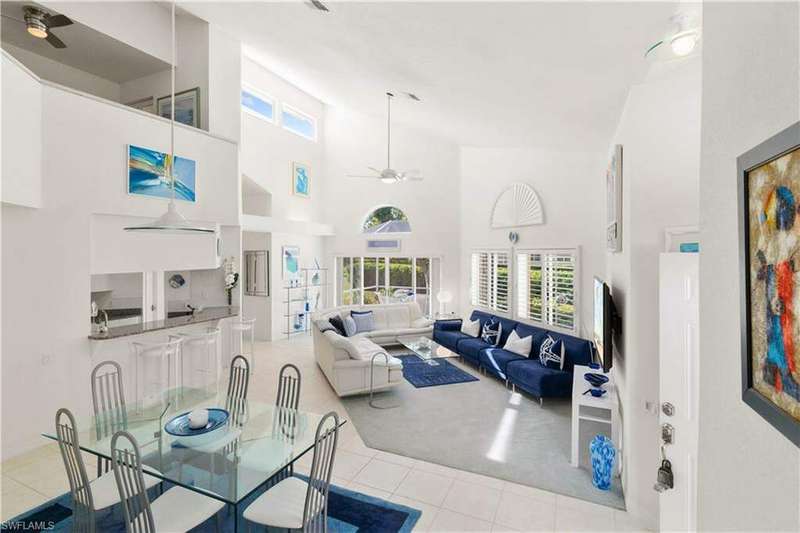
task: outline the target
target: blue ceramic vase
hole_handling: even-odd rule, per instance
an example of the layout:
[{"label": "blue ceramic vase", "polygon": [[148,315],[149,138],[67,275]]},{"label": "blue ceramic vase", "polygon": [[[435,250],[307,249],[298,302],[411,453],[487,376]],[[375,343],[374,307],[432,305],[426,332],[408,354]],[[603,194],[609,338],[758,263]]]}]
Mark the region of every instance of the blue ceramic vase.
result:
[{"label": "blue ceramic vase", "polygon": [[597,435],[592,440],[590,444],[590,452],[592,468],[593,483],[595,487],[601,490],[610,490],[616,452],[615,448],[611,440],[603,435]]}]

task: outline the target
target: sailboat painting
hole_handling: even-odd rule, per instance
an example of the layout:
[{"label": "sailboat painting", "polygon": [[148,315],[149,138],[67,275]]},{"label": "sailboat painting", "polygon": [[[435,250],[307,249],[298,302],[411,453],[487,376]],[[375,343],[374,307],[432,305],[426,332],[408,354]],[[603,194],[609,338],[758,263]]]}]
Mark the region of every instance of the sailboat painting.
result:
[{"label": "sailboat painting", "polygon": [[[166,171],[169,155],[164,153],[128,144],[128,193],[161,198],[172,198],[172,193],[170,181]],[[174,165],[175,173],[175,188],[174,195],[175,199],[191,202],[196,202],[196,161],[176,156]]]}]

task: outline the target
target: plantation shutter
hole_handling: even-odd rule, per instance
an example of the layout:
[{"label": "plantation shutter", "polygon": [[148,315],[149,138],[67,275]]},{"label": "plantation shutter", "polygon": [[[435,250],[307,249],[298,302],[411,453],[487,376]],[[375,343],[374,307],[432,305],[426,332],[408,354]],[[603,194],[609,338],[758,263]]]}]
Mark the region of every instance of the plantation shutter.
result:
[{"label": "plantation shutter", "polygon": [[576,327],[575,297],[576,293],[576,260],[577,254],[575,250],[529,250],[517,253],[517,279],[518,287],[517,312],[519,317],[544,324],[575,331]]},{"label": "plantation shutter", "polygon": [[507,252],[477,251],[472,253],[471,270],[471,305],[504,313],[509,312],[509,288],[510,284],[509,273],[509,256]]},{"label": "plantation shutter", "polygon": [[524,318],[538,322],[543,322],[543,293],[542,280],[543,276],[542,261],[542,256],[538,253],[522,253],[517,255],[518,289],[518,306],[517,310],[519,318]]}]

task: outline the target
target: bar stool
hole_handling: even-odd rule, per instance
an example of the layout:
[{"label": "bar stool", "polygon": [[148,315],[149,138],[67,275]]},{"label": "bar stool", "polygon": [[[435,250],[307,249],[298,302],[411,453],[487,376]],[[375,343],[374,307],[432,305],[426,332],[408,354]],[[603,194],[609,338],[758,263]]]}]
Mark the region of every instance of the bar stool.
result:
[{"label": "bar stool", "polygon": [[143,342],[135,341],[129,342],[135,370],[135,392],[136,408],[139,413],[146,407],[166,405],[170,389],[178,386],[175,366],[182,339],[171,339],[166,342]]},{"label": "bar stool", "polygon": [[[198,373],[202,376],[199,385],[203,388],[208,386],[210,381],[216,390],[219,385],[221,363],[219,359],[218,341],[220,333],[220,329],[216,327],[208,327],[203,331],[182,333],[175,335],[170,335],[170,340],[181,340],[178,361],[178,374],[180,387],[191,387],[195,386],[194,374]],[[187,380],[186,371],[187,358],[189,363],[189,376]],[[204,365],[194,365],[193,361],[204,361]]]},{"label": "bar stool", "polygon": [[[228,362],[232,361],[233,357],[237,355],[244,355],[248,360],[251,375],[255,373],[254,335],[256,318],[249,319],[241,317],[237,317],[232,319],[228,322],[230,334],[229,335],[229,341]],[[249,352],[244,351],[244,336],[249,333]],[[240,349],[237,353],[235,349],[234,334],[238,335]]]}]

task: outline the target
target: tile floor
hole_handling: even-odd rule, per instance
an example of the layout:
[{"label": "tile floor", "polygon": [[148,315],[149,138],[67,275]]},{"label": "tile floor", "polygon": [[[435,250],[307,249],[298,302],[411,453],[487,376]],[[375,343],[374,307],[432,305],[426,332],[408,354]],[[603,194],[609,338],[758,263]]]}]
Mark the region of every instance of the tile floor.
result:
[{"label": "tile floor", "polygon": [[[418,509],[422,512],[415,531],[641,531],[627,513],[538,489],[368,448],[359,436],[353,424],[349,423],[343,427],[333,473],[336,485]],[[296,364],[303,374],[301,405],[304,410],[321,413],[331,410],[347,413],[314,361],[310,338],[257,344],[257,370],[249,391],[253,399],[273,401],[277,371],[286,361]],[[0,498],[0,520],[6,520],[67,491],[68,485],[57,447],[53,444],[46,444],[32,452],[0,464],[2,487]],[[302,472],[309,467],[309,455],[298,462],[297,470]],[[94,469],[94,459],[86,456],[88,472]]]}]

